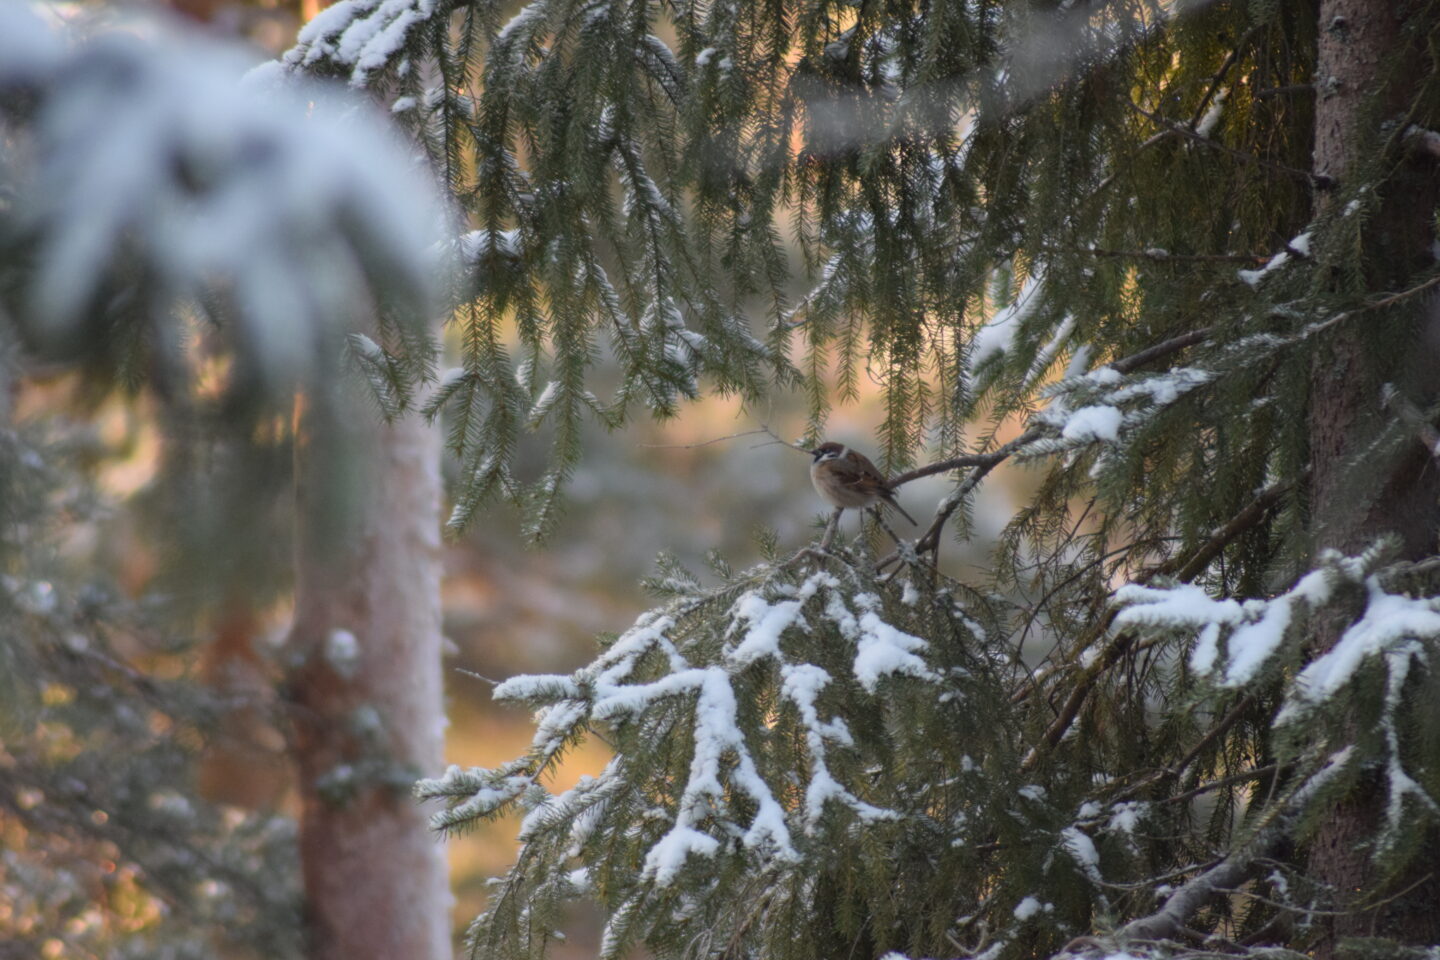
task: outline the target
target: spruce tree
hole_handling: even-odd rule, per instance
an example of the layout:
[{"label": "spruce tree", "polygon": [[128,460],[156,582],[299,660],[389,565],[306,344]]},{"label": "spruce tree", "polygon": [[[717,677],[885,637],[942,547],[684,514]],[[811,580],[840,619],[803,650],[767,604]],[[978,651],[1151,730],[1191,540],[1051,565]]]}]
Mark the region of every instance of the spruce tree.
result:
[{"label": "spruce tree", "polygon": [[[532,751],[497,770],[452,770],[419,790],[448,802],[436,825],[451,832],[519,805],[523,850],[470,932],[473,956],[540,956],[568,900],[591,897],[606,911],[605,957],[642,942],[659,956],[1028,956],[1125,950],[1176,954],[1298,949],[1391,954],[1432,941],[1437,779],[1433,660],[1437,635],[1432,337],[1436,5],[1429,3],[879,3],[477,2],[350,1],[313,20],[284,65],[372,89],[425,144],[475,230],[459,240],[471,268],[455,309],[465,357],[425,408],[452,418],[451,447],[464,463],[455,523],[496,493],[524,499],[542,533],[574,459],[581,417],[616,424],[639,402],[665,417],[688,395],[800,388],[810,402],[809,446],[863,374],[881,381],[886,405],[877,440],[896,482],[943,471],[955,484],[922,533],[876,555],[862,539],[793,546],[742,572],[716,558],[716,587],[671,564],[654,581],[660,603],[574,675],[513,679],[496,694],[540,708]],[[945,540],[968,535],[974,489],[1006,459],[1038,471],[1038,490],[1009,523],[985,573],[952,579],[936,563]],[[617,754],[603,775],[553,796],[544,779],[571,744],[603,735]],[[510,467],[524,427],[553,430],[552,469],[525,488]],[[623,368],[618,390],[598,398],[585,375],[605,355]]]}]

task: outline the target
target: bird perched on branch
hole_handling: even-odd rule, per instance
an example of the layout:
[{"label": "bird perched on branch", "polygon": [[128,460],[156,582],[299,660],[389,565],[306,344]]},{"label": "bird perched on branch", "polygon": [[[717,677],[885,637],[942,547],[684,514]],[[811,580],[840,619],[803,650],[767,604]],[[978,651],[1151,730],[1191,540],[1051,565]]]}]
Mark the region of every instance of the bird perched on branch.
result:
[{"label": "bird perched on branch", "polygon": [[918,525],[897,503],[894,491],[878,468],[865,456],[839,443],[825,442],[812,450],[811,480],[816,490],[827,503],[838,508],[862,509],[881,501],[895,509],[913,525]]}]

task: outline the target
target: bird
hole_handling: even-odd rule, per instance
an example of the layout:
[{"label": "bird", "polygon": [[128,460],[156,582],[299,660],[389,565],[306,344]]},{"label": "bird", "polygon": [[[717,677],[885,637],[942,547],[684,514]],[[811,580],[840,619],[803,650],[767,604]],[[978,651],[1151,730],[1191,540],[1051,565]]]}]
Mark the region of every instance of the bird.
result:
[{"label": "bird", "polygon": [[894,490],[883,475],[867,457],[857,451],[836,442],[824,442],[812,450],[811,480],[816,490],[825,501],[836,508],[862,509],[881,500],[896,510],[913,525],[919,525],[896,501]]}]

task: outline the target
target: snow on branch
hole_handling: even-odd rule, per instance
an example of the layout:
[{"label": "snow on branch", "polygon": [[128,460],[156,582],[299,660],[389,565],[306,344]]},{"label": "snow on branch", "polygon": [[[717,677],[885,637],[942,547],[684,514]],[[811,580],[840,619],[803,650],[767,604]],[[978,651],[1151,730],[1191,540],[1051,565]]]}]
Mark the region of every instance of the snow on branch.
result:
[{"label": "snow on branch", "polygon": [[[339,353],[338,337],[360,317],[386,313],[423,322],[443,263],[437,245],[441,215],[432,188],[396,138],[341,92],[304,83],[268,91],[241,82],[250,58],[240,49],[148,24],[142,32],[103,31],[67,50],[60,42],[37,46],[12,24],[0,25],[0,93],[21,87],[36,93],[36,111],[4,127],[27,141],[13,208],[6,212],[6,240],[33,251],[35,265],[22,276],[19,311],[36,340],[57,352],[80,350],[111,335],[97,332],[127,302],[126,321],[140,312],[160,345],[175,341],[174,308],[201,302],[221,320],[242,367],[263,382],[285,384],[309,376]],[[7,5],[7,20],[29,16],[21,5]]]},{"label": "snow on branch", "polygon": [[1330,699],[1352,679],[1362,663],[1383,655],[1390,659],[1390,671],[1403,670],[1411,657],[1423,656],[1423,650],[1411,641],[1440,639],[1440,598],[1415,598],[1386,592],[1376,574],[1364,579],[1367,598],[1365,610],[1360,619],[1348,627],[1331,649],[1304,667],[1296,677],[1292,693],[1276,720],[1277,725],[1293,721],[1312,708]]},{"label": "snow on branch", "polygon": [[300,30],[294,47],[282,57],[281,66],[284,71],[333,71],[348,75],[349,86],[360,88],[367,86],[375,73],[383,69],[403,51],[413,31],[429,22],[437,13],[437,0],[340,0],[319,13]]},{"label": "snow on branch", "polygon": [[[1251,682],[1280,649],[1297,614],[1318,609],[1329,601],[1338,582],[1355,582],[1374,561],[1374,553],[1348,559],[1332,552],[1322,559],[1322,565],[1301,578],[1292,589],[1269,600],[1252,599],[1241,602],[1229,598],[1213,599],[1200,587],[1186,583],[1164,588],[1129,583],[1118,590],[1114,599],[1125,607],[1114,617],[1114,628],[1141,627],[1197,631],[1197,639],[1188,664],[1199,675],[1216,677],[1222,687],[1241,687]],[[1221,639],[1226,641],[1222,656]]]},{"label": "snow on branch", "polygon": [[1045,287],[1043,275],[1037,274],[1027,279],[1012,303],[996,312],[989,322],[975,333],[970,342],[969,364],[971,369],[976,369],[996,357],[1012,351],[1015,337],[1031,314],[1044,299]]},{"label": "snow on branch", "polygon": [[1262,268],[1251,270],[1239,270],[1236,275],[1249,286],[1256,287],[1270,275],[1292,261],[1308,259],[1311,253],[1312,232],[1306,231],[1293,238],[1286,246],[1284,250],[1277,252]]},{"label": "snow on branch", "polygon": [[1097,442],[1116,444],[1121,442],[1122,432],[1136,428],[1192,391],[1213,381],[1216,375],[1209,370],[1193,367],[1177,367],[1155,374],[1128,378],[1111,364],[1081,375],[1065,379],[1043,391],[1053,399],[1051,405],[1035,416],[1035,423],[1056,435],[1036,441],[1025,453],[1032,455],[1049,454]]},{"label": "snow on branch", "polygon": [[[769,863],[798,863],[797,836],[811,836],[832,804],[848,810],[862,823],[894,819],[898,813],[870,804],[845,785],[830,764],[833,749],[852,750],[856,744],[844,717],[825,713],[825,693],[836,681],[828,670],[797,655],[796,643],[817,633],[851,644],[851,669],[860,690],[876,695],[887,678],[903,676],[934,682],[939,675],[925,662],[926,642],[886,621],[881,598],[830,572],[816,569],[798,584],[776,578],[775,567],[756,585],[714,596],[730,598],[722,616],[702,622],[704,604],[691,595],[644,615],[590,664],[571,675],[519,676],[497,686],[494,697],[541,706],[529,755],[493,770],[452,768],[444,777],[419,784],[421,797],[446,799],[452,806],[435,817],[436,826],[455,829],[466,820],[497,815],[519,801],[531,809],[521,836],[527,840],[546,830],[569,828],[583,805],[570,791],[550,798],[537,783],[569,744],[600,723],[616,730],[666,729],[690,746],[688,770],[663,775],[679,795],[665,803],[665,830],[645,843],[642,871],[646,880],[663,887],[674,883],[691,859],[750,853]],[[752,732],[756,682],[774,686],[770,696],[794,710],[786,715],[795,747],[784,747]],[[773,783],[773,749],[784,749],[788,758],[796,747],[808,754],[806,783],[798,793],[789,780]],[[636,765],[621,764],[601,777],[607,791],[649,792],[657,788],[615,783]]]},{"label": "snow on branch", "polygon": [[[1184,583],[1164,588],[1130,583],[1116,592],[1115,600],[1124,607],[1115,615],[1112,627],[1195,633],[1188,666],[1198,675],[1212,678],[1220,687],[1241,688],[1261,678],[1287,644],[1319,611],[1336,602],[1339,587],[1364,588],[1364,609],[1332,646],[1304,664],[1287,683],[1284,701],[1273,722],[1276,727],[1291,727],[1308,718],[1353,682],[1363,665],[1379,661],[1385,668],[1388,686],[1380,721],[1387,738],[1392,805],[1409,794],[1440,814],[1440,807],[1404,773],[1399,761],[1399,741],[1394,716],[1400,702],[1398,688],[1415,660],[1423,662],[1440,638],[1440,598],[1407,596],[1385,590],[1385,570],[1375,570],[1381,551],[1377,548],[1352,558],[1329,552],[1320,558],[1320,565],[1299,579],[1291,589],[1269,599],[1214,598],[1199,586]],[[1391,809],[1392,821],[1398,824],[1398,811]]]}]

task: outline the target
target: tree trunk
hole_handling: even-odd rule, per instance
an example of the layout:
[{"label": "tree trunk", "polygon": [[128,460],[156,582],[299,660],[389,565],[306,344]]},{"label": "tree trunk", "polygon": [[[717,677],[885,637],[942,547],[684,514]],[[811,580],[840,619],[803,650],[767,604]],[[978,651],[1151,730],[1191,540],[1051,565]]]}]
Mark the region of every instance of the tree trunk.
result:
[{"label": "tree trunk", "polygon": [[[1379,396],[1382,383],[1396,383],[1410,400],[1424,407],[1437,398],[1437,352],[1433,303],[1408,304],[1417,322],[1389,346],[1364,323],[1384,323],[1399,330],[1400,321],[1392,315],[1363,315],[1340,329],[1318,353],[1312,377],[1310,424],[1312,468],[1311,507],[1315,550],[1330,548],[1353,554],[1386,535],[1398,539],[1403,557],[1413,559],[1433,554],[1440,522],[1440,474],[1427,451],[1418,441],[1390,460],[1359,456],[1387,418]],[[1342,185],[1357,174],[1356,160],[1388,137],[1412,91],[1402,82],[1380,89],[1390,78],[1418,77],[1427,68],[1420,52],[1402,38],[1406,4],[1383,0],[1320,0],[1314,173]],[[1415,272],[1433,263],[1431,214],[1437,198],[1435,173],[1429,162],[1408,158],[1388,181],[1380,209],[1365,229],[1366,288],[1377,293],[1399,290]],[[1383,899],[1367,842],[1378,831],[1383,795],[1379,778],[1368,774],[1318,829],[1309,851],[1311,875],[1328,885],[1340,908]],[[1440,936],[1436,915],[1437,889],[1434,881],[1422,883],[1381,910],[1357,911],[1326,918],[1315,956],[1330,959],[1345,936],[1381,936],[1423,944]],[[1420,855],[1421,868],[1391,884],[1398,891],[1432,868],[1440,849]],[[1314,642],[1321,651],[1335,644],[1344,623],[1322,626]],[[1324,212],[1329,195],[1321,192],[1316,213]]]},{"label": "tree trunk", "polygon": [[[350,415],[367,423],[352,439],[350,456],[340,456],[317,433],[299,454],[297,590],[289,692],[294,708],[293,732],[303,805],[300,840],[311,960],[448,960],[452,955],[449,924],[450,896],[445,858],[410,790],[415,778],[441,768],[444,724],[440,634],[439,444],[438,432],[412,415],[391,426],[376,425],[367,404]],[[333,524],[337,476],[353,478],[349,507]]]}]

